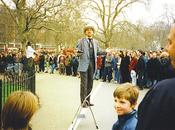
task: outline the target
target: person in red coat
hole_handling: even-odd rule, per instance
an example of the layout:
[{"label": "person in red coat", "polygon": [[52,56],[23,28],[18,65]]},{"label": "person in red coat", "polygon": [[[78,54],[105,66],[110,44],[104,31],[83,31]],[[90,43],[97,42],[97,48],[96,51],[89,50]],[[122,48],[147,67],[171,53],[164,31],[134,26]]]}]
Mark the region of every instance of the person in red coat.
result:
[{"label": "person in red coat", "polygon": [[135,51],[131,53],[131,60],[129,66],[129,70],[131,78],[132,82],[131,80],[132,84],[136,85],[136,80],[137,82],[136,75],[136,66],[138,61],[137,58],[137,53]]}]

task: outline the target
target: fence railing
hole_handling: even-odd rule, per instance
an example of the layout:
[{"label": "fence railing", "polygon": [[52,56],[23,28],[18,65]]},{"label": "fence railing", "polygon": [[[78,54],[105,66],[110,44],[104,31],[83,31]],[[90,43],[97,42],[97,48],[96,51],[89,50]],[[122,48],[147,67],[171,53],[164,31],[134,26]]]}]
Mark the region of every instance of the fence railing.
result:
[{"label": "fence railing", "polygon": [[[0,116],[2,111],[3,106],[6,101],[7,98],[12,92],[21,90],[22,91],[30,91],[35,94],[35,73],[29,75],[28,73],[19,73],[7,72],[0,75]],[[1,125],[1,121],[0,119],[0,123]]]}]

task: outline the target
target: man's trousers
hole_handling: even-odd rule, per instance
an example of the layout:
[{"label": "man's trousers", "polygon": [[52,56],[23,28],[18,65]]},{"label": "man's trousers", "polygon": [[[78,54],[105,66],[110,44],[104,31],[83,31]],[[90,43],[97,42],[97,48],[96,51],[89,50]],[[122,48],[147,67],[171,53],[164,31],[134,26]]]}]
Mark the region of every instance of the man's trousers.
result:
[{"label": "man's trousers", "polygon": [[[80,72],[80,81],[81,79],[80,84],[80,93],[81,103],[83,103],[84,99],[91,93],[93,85],[93,78],[95,66],[94,68],[95,63],[94,65],[94,60],[91,60],[89,64],[88,68],[86,72]],[[90,104],[90,95],[87,99],[87,100]]]}]

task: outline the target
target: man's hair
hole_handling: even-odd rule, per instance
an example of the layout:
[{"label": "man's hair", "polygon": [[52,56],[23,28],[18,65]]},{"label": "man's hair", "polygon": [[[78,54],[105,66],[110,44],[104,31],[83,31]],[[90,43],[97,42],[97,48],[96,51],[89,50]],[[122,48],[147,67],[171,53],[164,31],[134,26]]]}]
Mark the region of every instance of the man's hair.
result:
[{"label": "man's hair", "polygon": [[139,91],[138,87],[130,83],[126,83],[122,84],[118,86],[117,87],[114,92],[113,95],[115,99],[115,97],[128,100],[131,104],[131,105],[135,105],[137,102],[138,97],[139,95]]},{"label": "man's hair", "polygon": [[92,29],[93,32],[95,32],[95,30],[93,26],[86,26],[84,29],[84,33],[87,31],[85,30]]},{"label": "man's hair", "polygon": [[29,41],[28,41],[26,46],[31,46],[31,42]]},{"label": "man's hair", "polygon": [[8,129],[9,128],[17,130],[24,129],[28,127],[29,123],[30,120],[33,115],[38,109],[39,108],[38,103],[38,98],[32,93],[28,91],[17,91],[13,93],[7,98],[6,104],[5,102],[2,112],[2,126],[4,130]]}]

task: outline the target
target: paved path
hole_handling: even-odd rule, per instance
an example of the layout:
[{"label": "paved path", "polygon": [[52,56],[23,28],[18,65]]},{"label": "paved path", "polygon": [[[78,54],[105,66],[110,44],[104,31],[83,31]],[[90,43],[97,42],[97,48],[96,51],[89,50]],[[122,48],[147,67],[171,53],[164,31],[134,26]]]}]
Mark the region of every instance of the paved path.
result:
[{"label": "paved path", "polygon": [[[37,74],[36,79],[36,92],[39,96],[40,97],[41,107],[37,113],[34,116],[31,123],[32,123],[33,130],[67,130],[71,128],[71,123],[80,103],[79,93],[79,87],[80,79],[76,77],[66,76],[61,76],[57,74],[48,74],[42,73],[44,74]],[[96,105],[92,107],[92,110],[95,116],[99,129],[100,130],[111,130],[112,124],[116,121],[117,117],[113,107],[114,105],[112,94],[117,85],[118,84],[99,82],[101,81],[94,81],[93,93],[92,98],[92,102]],[[89,109],[86,108],[86,109],[81,110],[85,113],[85,118],[81,118],[77,124],[76,125],[76,130],[94,130],[96,129]],[[142,91],[141,90],[140,99],[139,97],[140,101],[144,95],[146,91],[146,90]]]}]

